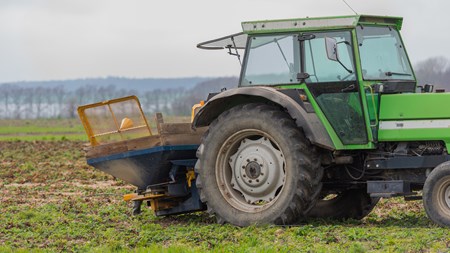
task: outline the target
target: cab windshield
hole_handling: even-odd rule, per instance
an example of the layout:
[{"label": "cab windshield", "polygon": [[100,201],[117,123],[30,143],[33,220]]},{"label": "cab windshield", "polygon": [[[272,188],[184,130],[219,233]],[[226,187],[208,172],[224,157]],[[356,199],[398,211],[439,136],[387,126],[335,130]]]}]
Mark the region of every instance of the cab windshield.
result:
[{"label": "cab windshield", "polygon": [[402,42],[399,35],[398,31],[390,27],[358,26],[357,31],[357,36],[361,61],[363,76],[364,80],[414,80],[414,76]]}]

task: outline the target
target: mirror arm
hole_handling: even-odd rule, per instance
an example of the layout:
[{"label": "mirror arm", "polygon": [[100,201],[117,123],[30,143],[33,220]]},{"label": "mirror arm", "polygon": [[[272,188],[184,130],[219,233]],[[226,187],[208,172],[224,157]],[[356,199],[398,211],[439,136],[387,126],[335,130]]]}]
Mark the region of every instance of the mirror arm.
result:
[{"label": "mirror arm", "polygon": [[341,62],[339,58],[337,58],[337,62],[350,74],[354,73],[353,72],[353,71],[349,69]]}]

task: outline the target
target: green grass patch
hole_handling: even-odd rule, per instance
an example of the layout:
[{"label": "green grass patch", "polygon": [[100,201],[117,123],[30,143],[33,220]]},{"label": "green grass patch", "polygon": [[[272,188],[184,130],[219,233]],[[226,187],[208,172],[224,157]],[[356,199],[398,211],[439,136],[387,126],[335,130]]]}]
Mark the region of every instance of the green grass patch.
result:
[{"label": "green grass patch", "polygon": [[77,141],[87,141],[87,137],[84,129],[81,123],[78,119],[38,119],[34,120],[0,120],[0,141],[14,141],[18,140],[29,141],[38,141],[42,140],[49,141],[70,140]]},{"label": "green grass patch", "polygon": [[0,134],[21,134],[19,133],[27,134],[58,133],[84,133],[85,131],[83,127],[81,125],[69,127],[55,125],[57,126],[37,126],[32,125],[28,126],[1,126],[0,129]]},{"label": "green grass patch", "polygon": [[65,128],[66,129],[77,128],[82,127],[81,124],[80,120],[77,118],[74,118],[70,119],[0,119],[0,126],[3,127],[30,127],[28,126],[40,128],[45,127],[52,127],[56,126]]}]

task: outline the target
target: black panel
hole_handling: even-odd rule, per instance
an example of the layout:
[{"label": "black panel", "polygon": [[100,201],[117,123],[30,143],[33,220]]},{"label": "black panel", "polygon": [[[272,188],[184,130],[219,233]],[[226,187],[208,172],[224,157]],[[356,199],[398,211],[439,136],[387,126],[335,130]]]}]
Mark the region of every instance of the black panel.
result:
[{"label": "black panel", "polygon": [[415,92],[416,88],[416,84],[414,81],[410,82],[403,82],[405,81],[398,82],[394,82],[390,81],[388,82],[384,82],[383,85],[383,91],[380,93],[385,93],[390,94],[395,93],[412,92],[410,93]]},{"label": "black panel", "polygon": [[430,168],[434,168],[442,163],[450,160],[450,155],[438,155],[434,156],[424,156],[398,157],[394,157],[386,159],[380,160],[372,160],[366,163],[366,169],[409,169]]},{"label": "black panel", "polygon": [[410,193],[411,191],[410,187],[410,183],[402,180],[394,180],[390,181],[368,181],[367,184],[367,192],[370,193]]},{"label": "black panel", "polygon": [[302,95],[306,96],[306,93],[301,89],[280,89],[278,91],[290,97],[291,98],[303,108],[306,112],[310,113],[314,113],[314,110],[311,104],[302,100],[301,101],[300,95]]}]

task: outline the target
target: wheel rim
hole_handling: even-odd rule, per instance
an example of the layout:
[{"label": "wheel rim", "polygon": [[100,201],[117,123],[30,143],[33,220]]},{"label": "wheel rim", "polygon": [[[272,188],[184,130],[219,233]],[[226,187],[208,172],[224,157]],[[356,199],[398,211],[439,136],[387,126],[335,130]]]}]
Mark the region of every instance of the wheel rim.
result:
[{"label": "wheel rim", "polygon": [[438,191],[438,198],[437,198],[440,209],[450,216],[450,177],[446,177],[442,179],[443,183],[439,186]]},{"label": "wheel rim", "polygon": [[237,209],[247,212],[258,212],[263,210],[274,204],[282,191],[286,179],[285,162],[285,158],[279,146],[271,136],[259,130],[253,129],[248,129],[237,132],[228,138],[221,146],[216,162],[216,177],[220,192],[224,197],[227,202]]}]

